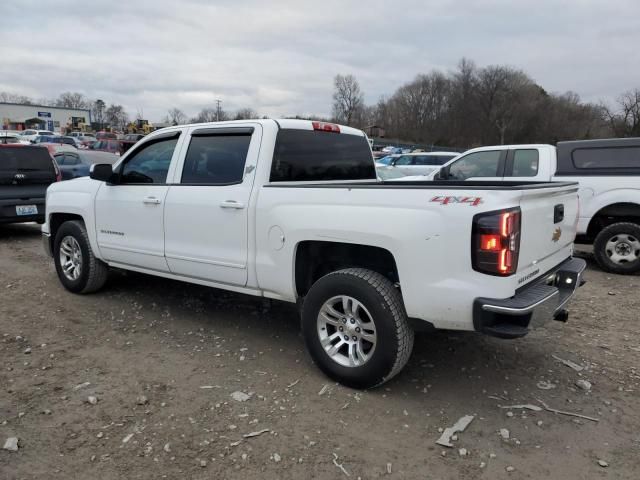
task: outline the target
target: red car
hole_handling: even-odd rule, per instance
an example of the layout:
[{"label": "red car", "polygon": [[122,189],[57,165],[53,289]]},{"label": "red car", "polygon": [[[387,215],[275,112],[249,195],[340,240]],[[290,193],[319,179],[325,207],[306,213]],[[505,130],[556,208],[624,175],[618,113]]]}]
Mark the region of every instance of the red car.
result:
[{"label": "red car", "polygon": [[110,139],[106,139],[104,140],[98,140],[94,142],[89,146],[89,150],[104,151],[112,153],[119,155],[125,151],[122,141]]},{"label": "red car", "polygon": [[117,135],[115,133],[102,131],[101,132],[97,132],[95,137],[98,140],[117,139]]}]

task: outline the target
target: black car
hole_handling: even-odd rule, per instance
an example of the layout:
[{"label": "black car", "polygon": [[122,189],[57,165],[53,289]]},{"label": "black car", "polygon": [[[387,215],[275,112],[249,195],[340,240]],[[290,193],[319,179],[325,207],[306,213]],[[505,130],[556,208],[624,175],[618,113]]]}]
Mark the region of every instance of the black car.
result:
[{"label": "black car", "polygon": [[47,149],[37,146],[32,146],[20,144],[0,144],[0,223],[15,223],[34,222],[43,223],[45,219],[45,203],[46,191],[49,185],[61,179],[61,175],[57,166]]}]

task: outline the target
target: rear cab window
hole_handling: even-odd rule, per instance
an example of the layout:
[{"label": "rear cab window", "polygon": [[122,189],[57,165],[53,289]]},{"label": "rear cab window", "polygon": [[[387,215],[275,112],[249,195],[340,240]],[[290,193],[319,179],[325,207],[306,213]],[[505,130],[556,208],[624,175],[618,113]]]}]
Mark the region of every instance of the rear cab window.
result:
[{"label": "rear cab window", "polygon": [[280,129],[277,136],[270,178],[270,182],[308,181],[363,180],[375,181],[377,179],[375,166],[370,147],[365,136],[312,130],[292,129]]},{"label": "rear cab window", "polygon": [[35,179],[51,179],[55,182],[56,173],[52,158],[47,149],[40,147],[21,146],[19,147],[0,147],[0,184],[12,183],[17,173],[22,173]]}]

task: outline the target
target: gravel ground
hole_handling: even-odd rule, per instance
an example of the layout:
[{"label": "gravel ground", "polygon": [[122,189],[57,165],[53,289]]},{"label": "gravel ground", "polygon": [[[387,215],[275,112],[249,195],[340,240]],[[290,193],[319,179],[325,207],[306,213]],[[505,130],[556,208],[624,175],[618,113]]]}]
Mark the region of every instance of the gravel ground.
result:
[{"label": "gravel ground", "polygon": [[[612,276],[599,271],[589,258],[588,282],[574,299],[568,324],[552,322],[521,340],[504,341],[467,333],[445,332],[417,335],[413,356],[402,374],[383,387],[372,391],[355,391],[330,382],[314,367],[305,352],[293,306],[136,274],[113,273],[107,287],[97,295],[79,296],[68,293],[59,284],[51,261],[43,254],[37,225],[0,226],[0,447],[11,437],[19,438],[19,451],[0,450],[0,477],[10,479],[215,478],[334,479],[338,478],[521,479],[638,479],[640,468],[640,353],[638,276]],[[450,427],[465,414],[475,417],[448,449],[435,444],[443,428]],[[584,418],[506,406],[543,405],[593,418]],[[582,379],[592,384],[588,391],[575,384]],[[573,361],[579,372],[560,361]]]}]

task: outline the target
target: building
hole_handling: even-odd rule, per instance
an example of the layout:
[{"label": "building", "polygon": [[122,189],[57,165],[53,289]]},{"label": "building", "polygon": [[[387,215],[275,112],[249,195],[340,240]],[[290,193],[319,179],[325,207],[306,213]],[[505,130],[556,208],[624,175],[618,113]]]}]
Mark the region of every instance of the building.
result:
[{"label": "building", "polygon": [[373,125],[365,127],[365,132],[369,138],[384,138],[385,136],[385,130],[383,127],[376,125]]},{"label": "building", "polygon": [[90,110],[48,106],[40,105],[29,105],[0,102],[0,130],[14,130],[37,129],[49,130],[59,133],[64,133],[76,130],[83,130],[91,125],[91,114]]}]

